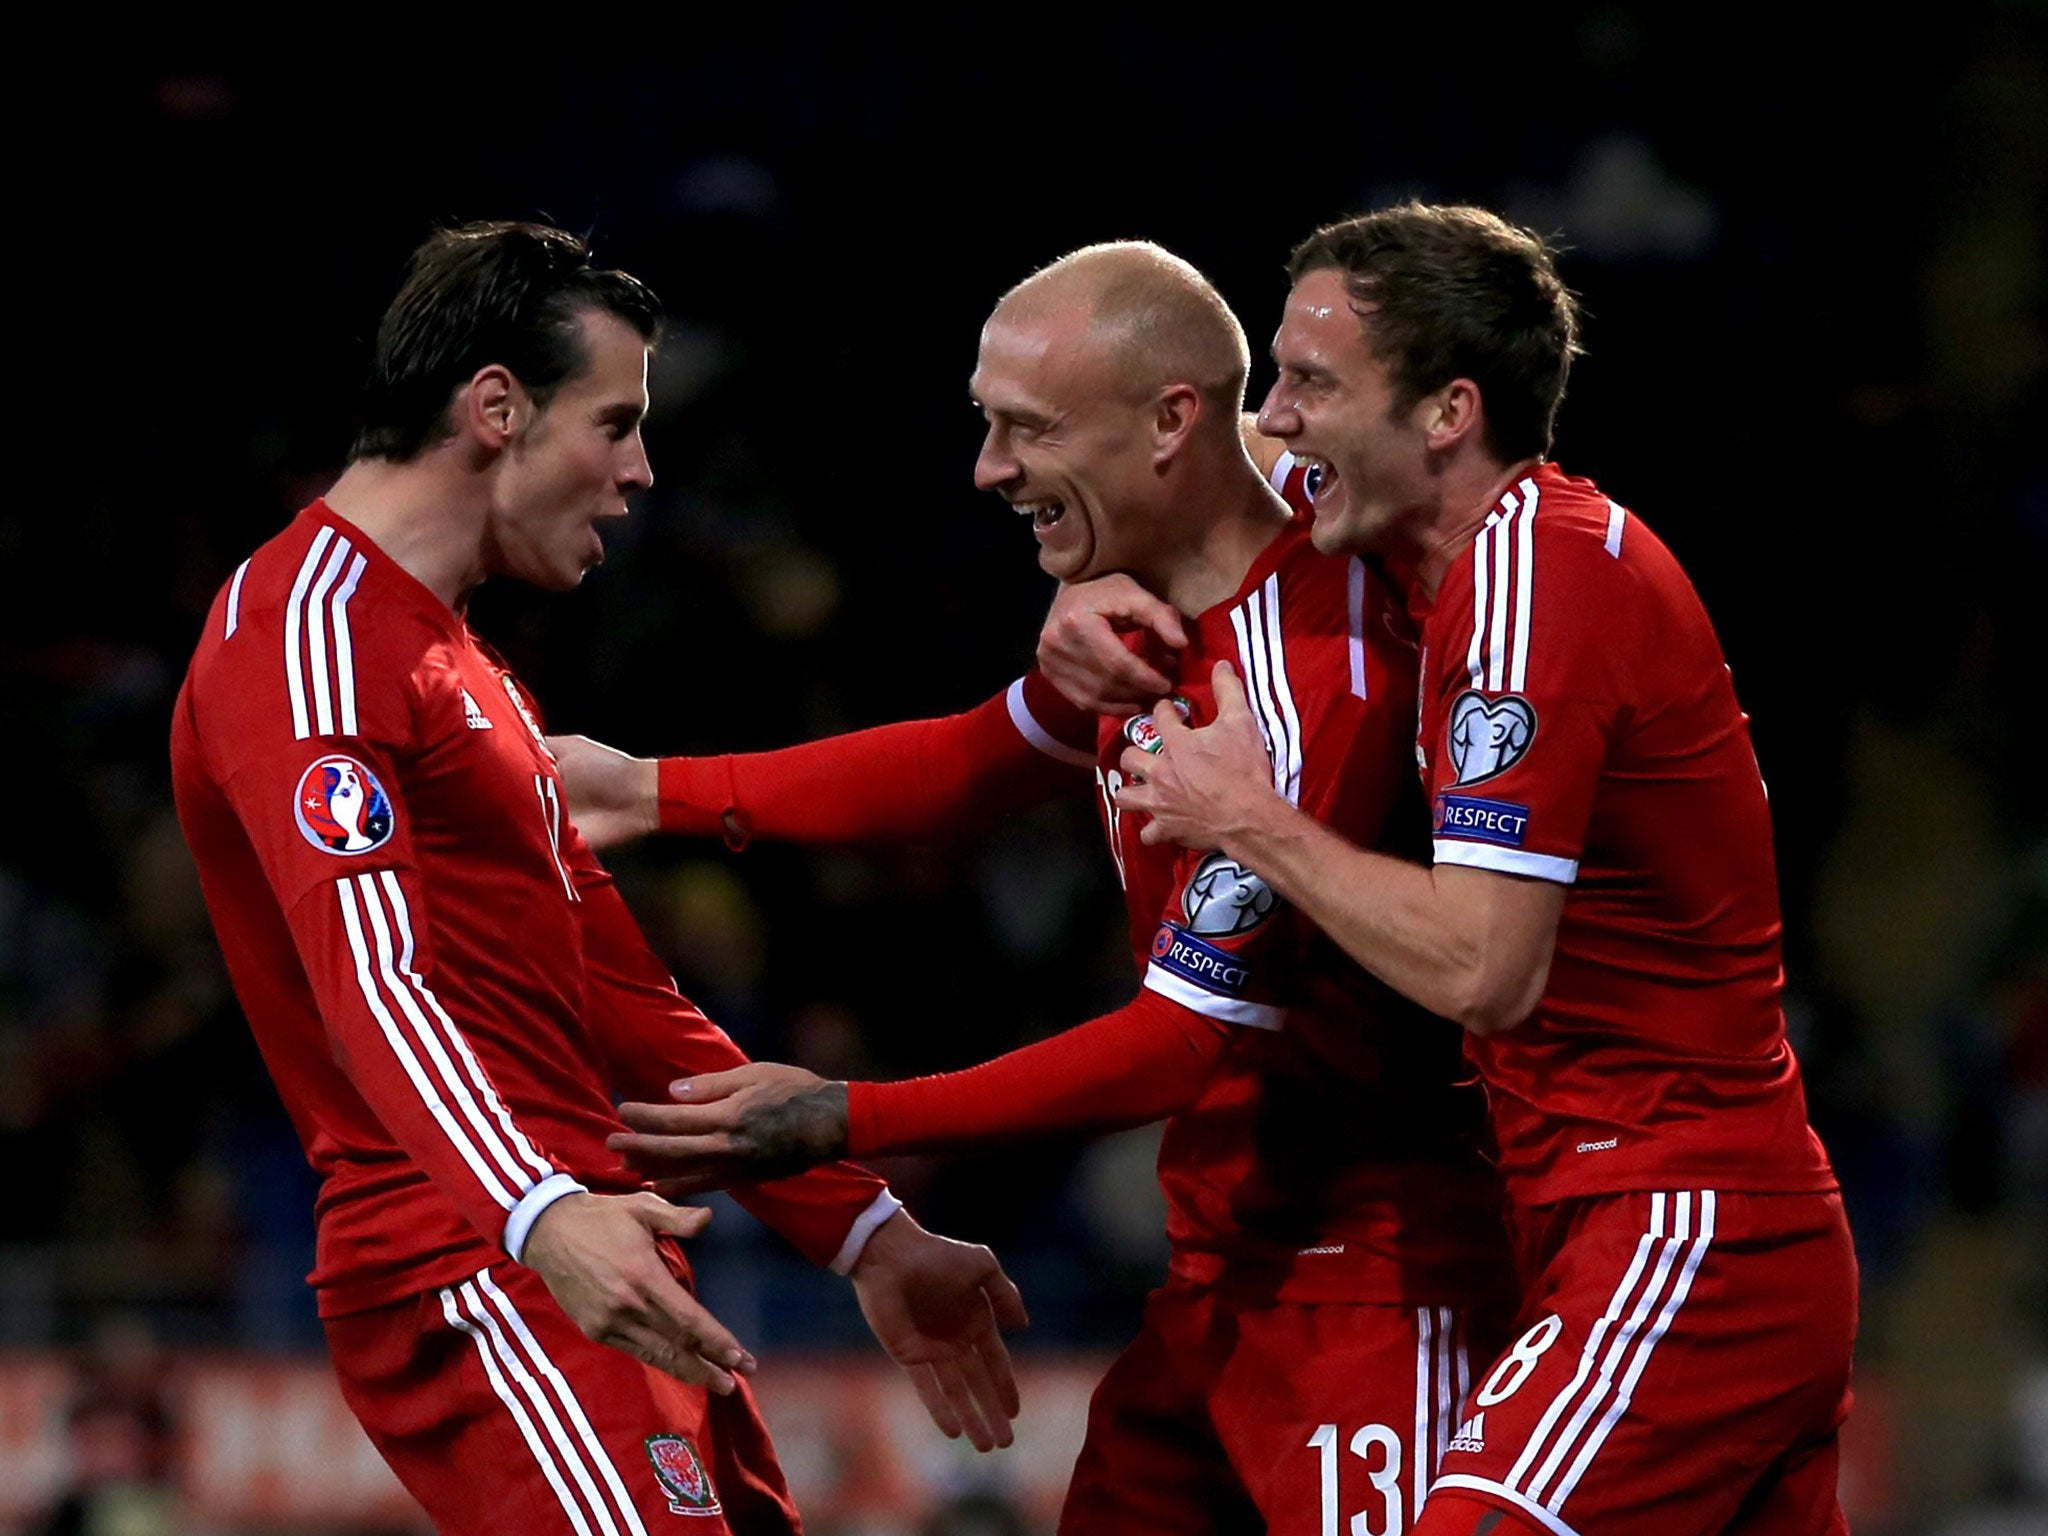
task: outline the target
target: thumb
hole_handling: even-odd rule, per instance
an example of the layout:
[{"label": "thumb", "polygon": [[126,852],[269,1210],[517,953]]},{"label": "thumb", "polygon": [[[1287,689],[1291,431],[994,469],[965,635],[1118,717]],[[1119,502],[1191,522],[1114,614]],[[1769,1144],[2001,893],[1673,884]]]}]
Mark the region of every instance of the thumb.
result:
[{"label": "thumb", "polygon": [[1212,686],[1218,720],[1249,715],[1248,699],[1239,677],[1229,662],[1220,660],[1212,670]]},{"label": "thumb", "polygon": [[684,1238],[696,1237],[710,1224],[712,1213],[708,1208],[672,1205],[658,1195],[644,1194],[633,1198],[629,1208],[634,1217],[649,1231]]},{"label": "thumb", "polygon": [[1168,647],[1178,650],[1187,648],[1188,640],[1182,616],[1174,606],[1150,594],[1145,594],[1152,599],[1136,616]]}]

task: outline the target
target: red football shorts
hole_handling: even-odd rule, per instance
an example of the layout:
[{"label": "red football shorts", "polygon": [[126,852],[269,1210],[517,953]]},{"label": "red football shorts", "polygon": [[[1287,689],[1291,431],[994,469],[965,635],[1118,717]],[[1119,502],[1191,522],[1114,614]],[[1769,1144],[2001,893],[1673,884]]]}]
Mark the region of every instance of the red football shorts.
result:
[{"label": "red football shorts", "polygon": [[445,1536],[660,1536],[665,1529],[696,1536],[798,1533],[802,1528],[754,1400],[744,1380],[729,1398],[684,1384],[584,1336],[561,1310],[534,1271],[510,1263],[486,1269],[459,1284],[385,1307],[328,1319],[325,1325],[342,1392],[375,1446]]},{"label": "red football shorts", "polygon": [[1487,1357],[1503,1333],[1448,1307],[1232,1300],[1206,1287],[1170,1282],[1148,1299],[1140,1334],[1099,1384],[1059,1525],[1060,1536],[1225,1536],[1229,1533],[1357,1531],[1367,1536],[1398,1536],[1412,1522],[1470,1383],[1470,1359]]},{"label": "red football shorts", "polygon": [[1857,1311],[1857,1271],[1849,1232],[1837,1194],[1771,1195],[1692,1191],[1583,1198],[1516,1214],[1518,1264],[1530,1279],[1520,1315],[1521,1337],[1478,1377],[1434,1484],[1507,1509],[1559,1536],[1666,1536],[1725,1532],[1751,1536],[1818,1536],[1847,1529],[1836,1499],[1837,1433],[1849,1406],[1848,1381]]}]

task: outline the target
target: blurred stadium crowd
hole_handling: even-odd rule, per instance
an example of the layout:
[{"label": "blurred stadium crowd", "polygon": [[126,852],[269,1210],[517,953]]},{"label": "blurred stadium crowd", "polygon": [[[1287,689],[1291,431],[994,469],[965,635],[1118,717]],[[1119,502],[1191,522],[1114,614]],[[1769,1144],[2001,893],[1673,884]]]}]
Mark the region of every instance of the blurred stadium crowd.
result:
[{"label": "blurred stadium crowd", "polygon": [[[338,469],[366,338],[404,256],[434,217],[541,216],[594,233],[600,256],[648,277],[672,309],[648,434],[657,479],[603,568],[570,600],[487,589],[472,616],[565,728],[641,751],[738,750],[980,701],[1024,668],[1048,593],[1024,531],[968,483],[979,427],[963,388],[988,302],[1034,265],[1093,238],[1155,237],[1214,276],[1261,344],[1277,312],[1286,247],[1317,221],[1410,192],[1487,202],[1562,237],[1591,321],[1556,453],[1646,516],[1687,564],[1722,632],[1774,800],[1787,923],[1788,1003],[1819,1129],[1842,1175],[1864,1272],[1863,1403],[1887,1428],[1878,1529],[1942,1530],[2048,1492],[2048,826],[2037,781],[2048,535],[2047,96],[2037,9],[1962,10],[1938,36],[1845,39],[1823,60],[1607,8],[1504,30],[1468,68],[1371,63],[1347,80],[1306,24],[1228,45],[1103,18],[1070,51],[968,18],[930,29],[807,11],[770,39],[728,26],[625,63],[456,80],[421,61],[379,76],[136,68],[95,80],[74,99],[118,148],[81,188],[52,187],[69,294],[91,293],[49,378],[65,494],[0,522],[10,599],[1,706],[15,785],[0,866],[0,1358],[81,1349],[73,1438],[110,1413],[132,1451],[160,1458],[170,1407],[148,1384],[156,1350],[319,1351],[309,1292],[312,1181],[228,990],[168,799],[166,717],[201,616],[221,580]],[[684,987],[750,1051],[836,1076],[910,1074],[968,1063],[1108,1008],[1130,994],[1120,908],[1089,800],[942,847],[880,854],[649,845],[615,861],[638,913]],[[994,1244],[1032,1303],[1027,1352],[1114,1346],[1164,1254],[1145,1135],[885,1170],[928,1225]],[[850,1296],[726,1206],[697,1248],[711,1306],[764,1355],[859,1345]]]}]

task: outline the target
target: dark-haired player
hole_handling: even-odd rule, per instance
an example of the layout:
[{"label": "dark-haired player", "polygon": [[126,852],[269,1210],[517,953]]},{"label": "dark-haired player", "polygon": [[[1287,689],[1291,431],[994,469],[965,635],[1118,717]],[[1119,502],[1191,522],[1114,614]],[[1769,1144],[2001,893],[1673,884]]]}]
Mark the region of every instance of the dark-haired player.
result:
[{"label": "dark-haired player", "polygon": [[[745,1170],[754,1159],[957,1148],[1035,1133],[1109,1130],[1169,1116],[1159,1161],[1172,1250],[1168,1281],[1148,1301],[1140,1333],[1099,1386],[1059,1527],[1067,1535],[1337,1530],[1405,1531],[1426,1491],[1468,1380],[1467,1343],[1483,1359],[1501,1334],[1491,1302],[1507,1288],[1494,1184],[1471,1145],[1484,1109],[1458,1072],[1456,1031],[1418,1019],[1231,860],[1142,845],[1115,805],[1119,752],[1154,737],[1148,716],[1082,717],[1035,677],[971,711],[742,758],[664,761],[660,811],[670,829],[830,841],[944,837],[1095,774],[1110,852],[1124,887],[1139,991],[1125,1007],[969,1070],[900,1083],[825,1084],[798,1069],[764,1064],[694,1081],[688,1104],[623,1107],[629,1123],[654,1133],[622,1141],[659,1172]],[[975,478],[1031,520],[1043,568],[1065,581],[1123,569],[1189,615],[1177,706],[1209,718],[1209,661],[1225,656],[1252,672],[1274,749],[1268,781],[1307,814],[1337,816],[1349,837],[1375,841],[1405,794],[1414,660],[1385,624],[1385,588],[1356,561],[1328,561],[1309,546],[1307,519],[1268,486],[1238,435],[1249,350],[1234,315],[1198,271],[1155,246],[1090,247],[1054,262],[1004,297],[984,329],[972,390],[989,424]],[[582,744],[562,755],[577,806],[648,825],[656,812],[656,767]]]},{"label": "dark-haired player", "polygon": [[[752,1358],[695,1300],[677,1240],[703,1223],[652,1194],[606,1149],[614,1095],[648,1096],[677,1074],[743,1062],[728,1039],[680,997],[562,808],[560,781],[526,694],[464,623],[467,596],[490,575],[566,591],[602,556],[601,530],[651,478],[640,430],[659,308],[639,281],[595,266],[579,240],[540,225],[486,224],[447,231],[424,244],[380,328],[361,434],[334,488],[240,566],[213,605],[175,710],[172,749],[177,805],[236,990],[321,1182],[315,1288],[342,1390],[379,1449],[443,1531],[635,1536],[675,1513],[708,1530],[795,1531],[799,1524],[744,1378]],[[816,1261],[850,1272],[879,1335],[910,1368],[941,1427],[1005,1442],[1016,1399],[994,1319],[1020,1320],[1016,1294],[987,1252],[922,1233],[873,1175],[841,1165],[740,1196]]]},{"label": "dark-haired player", "polygon": [[1313,537],[1322,550],[1373,556],[1404,592],[1423,644],[1417,760],[1434,808],[1433,868],[1358,847],[1274,795],[1260,734],[1236,678],[1218,677],[1218,722],[1195,732],[1163,719],[1157,755],[1126,754],[1125,816],[1150,815],[1144,838],[1219,849],[1258,873],[1370,970],[1431,1011],[1459,1021],[1488,1090],[1524,1287],[1520,1340],[1478,1376],[1417,1536],[1497,1530],[1614,1536],[1843,1530],[1834,1476],[1856,1316],[1856,1267],[1832,1171],[1811,1129],[1780,1009],[1780,924],[1766,796],[1728,670],[1700,601],[1667,549],[1632,512],[1545,461],[1576,337],[1574,306],[1540,240],[1479,209],[1407,205],[1323,228],[1298,248],[1261,427],[1320,469]]}]

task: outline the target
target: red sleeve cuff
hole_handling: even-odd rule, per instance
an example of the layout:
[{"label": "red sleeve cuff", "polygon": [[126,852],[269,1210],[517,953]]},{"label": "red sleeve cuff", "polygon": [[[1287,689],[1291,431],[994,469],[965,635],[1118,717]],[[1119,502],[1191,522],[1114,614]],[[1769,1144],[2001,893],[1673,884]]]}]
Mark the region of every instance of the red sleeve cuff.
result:
[{"label": "red sleeve cuff", "polygon": [[731,755],[704,758],[664,757],[658,761],[658,795],[659,827],[663,833],[720,838],[735,852],[745,847],[753,831],[739,806]]}]

